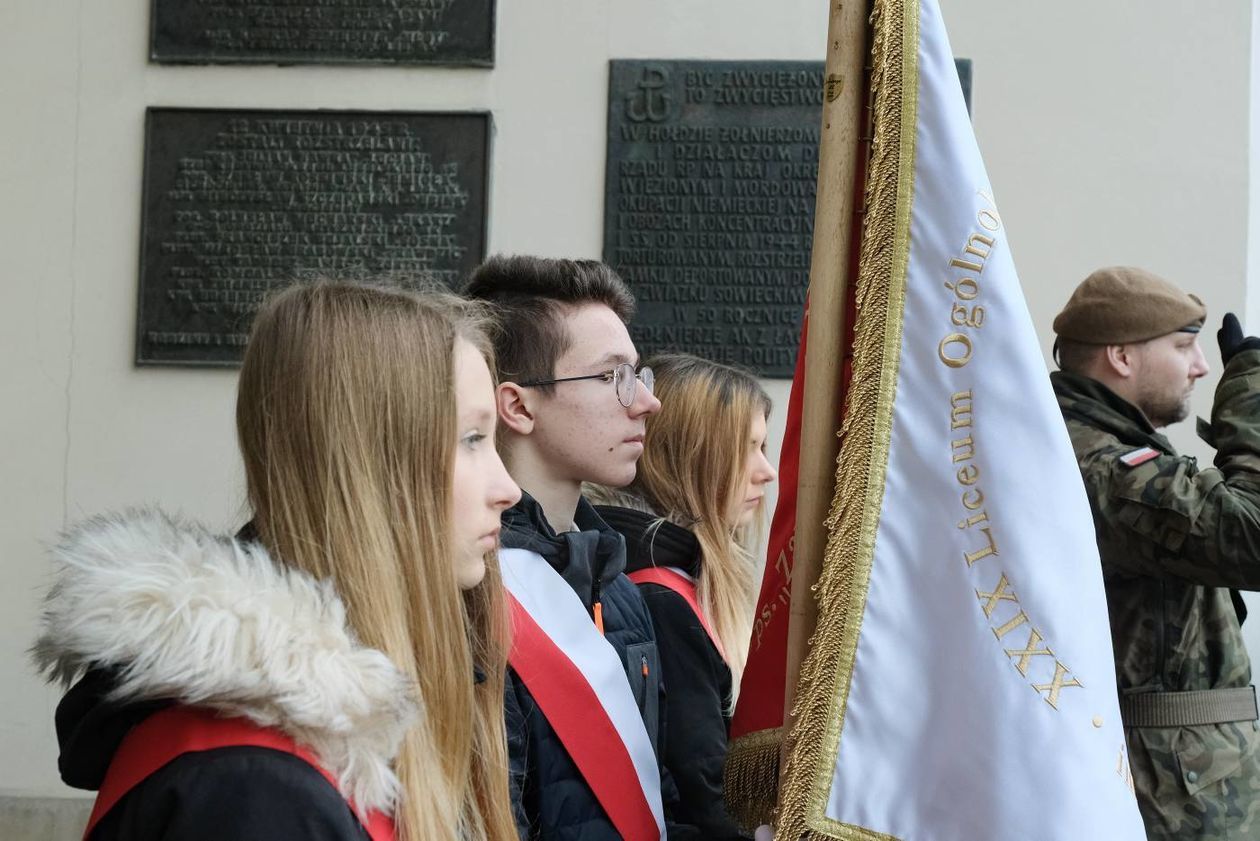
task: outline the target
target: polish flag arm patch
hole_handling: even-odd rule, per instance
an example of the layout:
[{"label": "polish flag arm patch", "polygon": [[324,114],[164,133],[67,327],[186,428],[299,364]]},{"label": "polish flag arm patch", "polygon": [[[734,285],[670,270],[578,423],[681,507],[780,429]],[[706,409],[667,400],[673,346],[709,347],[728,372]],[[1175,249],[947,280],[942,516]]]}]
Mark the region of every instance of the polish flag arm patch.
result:
[{"label": "polish flag arm patch", "polygon": [[1159,456],[1160,452],[1154,448],[1148,447],[1142,447],[1129,452],[1119,457],[1119,459],[1123,464],[1130,468],[1136,467],[1149,461]]}]

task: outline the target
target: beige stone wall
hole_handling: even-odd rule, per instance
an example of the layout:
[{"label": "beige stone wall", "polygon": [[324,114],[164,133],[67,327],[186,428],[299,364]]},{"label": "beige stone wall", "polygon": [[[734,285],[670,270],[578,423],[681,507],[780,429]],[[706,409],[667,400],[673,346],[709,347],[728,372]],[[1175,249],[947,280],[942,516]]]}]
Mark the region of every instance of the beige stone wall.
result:
[{"label": "beige stone wall", "polygon": [[0,795],[0,828],[6,841],[80,841],[91,810],[92,800],[79,797],[73,798],[68,797],[62,798]]},{"label": "beige stone wall", "polygon": [[[48,568],[42,550],[63,524],[99,511],[155,502],[225,528],[239,522],[241,490],[232,430],[233,371],[133,368],[143,111],[147,105],[287,108],[490,109],[495,119],[490,233],[492,250],[597,257],[601,251],[607,60],[616,57],[815,59],[823,55],[825,3],[814,0],[639,0],[499,0],[498,64],[494,70],[294,67],[158,67],[146,63],[148,0],[88,4],[66,0],[6,0],[0,9],[0,277],[0,548],[5,586],[0,589],[0,790],[15,796],[60,796],[50,715],[57,694],[31,677],[25,658]],[[974,121],[1043,343],[1049,345],[1047,324],[1076,281],[1098,264],[1138,262],[1196,289],[1214,313],[1258,305],[1248,298],[1252,28],[1250,3],[943,0],[956,54],[974,59]],[[14,837],[19,808],[0,807],[0,837]],[[774,383],[777,404],[786,406],[786,383]],[[1193,450],[1188,427],[1173,436]],[[1195,408],[1206,412],[1208,388]]]}]

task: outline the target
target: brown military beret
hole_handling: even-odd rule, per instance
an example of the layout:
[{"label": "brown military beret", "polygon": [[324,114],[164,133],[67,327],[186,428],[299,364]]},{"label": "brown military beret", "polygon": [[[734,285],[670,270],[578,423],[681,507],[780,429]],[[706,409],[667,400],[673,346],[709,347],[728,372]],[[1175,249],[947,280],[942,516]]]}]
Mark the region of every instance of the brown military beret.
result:
[{"label": "brown military beret", "polygon": [[1053,323],[1053,330],[1060,338],[1089,344],[1120,344],[1143,341],[1179,331],[1198,332],[1206,317],[1206,309],[1199,297],[1184,292],[1171,283],[1143,269],[1132,267],[1117,266],[1098,269],[1081,282]]}]

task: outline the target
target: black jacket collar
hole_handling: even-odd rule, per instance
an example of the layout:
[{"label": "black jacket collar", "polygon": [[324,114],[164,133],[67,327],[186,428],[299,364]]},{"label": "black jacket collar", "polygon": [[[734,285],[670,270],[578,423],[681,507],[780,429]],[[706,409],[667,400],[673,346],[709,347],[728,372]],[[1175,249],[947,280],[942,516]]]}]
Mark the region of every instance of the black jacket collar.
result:
[{"label": "black jacket collar", "polygon": [[617,506],[596,506],[596,510],[609,525],[626,537],[627,572],[658,566],[677,567],[695,578],[700,574],[700,548],[698,540],[691,531],[648,512]]},{"label": "black jacket collar", "polygon": [[522,498],[516,505],[504,512],[502,519],[501,543],[506,548],[518,548],[534,552],[543,557],[563,577],[589,610],[601,590],[625,570],[626,562],[625,543],[621,535],[607,524],[584,498],[580,497],[573,521],[578,530],[556,534],[548,522],[540,505],[528,493],[522,493]]}]

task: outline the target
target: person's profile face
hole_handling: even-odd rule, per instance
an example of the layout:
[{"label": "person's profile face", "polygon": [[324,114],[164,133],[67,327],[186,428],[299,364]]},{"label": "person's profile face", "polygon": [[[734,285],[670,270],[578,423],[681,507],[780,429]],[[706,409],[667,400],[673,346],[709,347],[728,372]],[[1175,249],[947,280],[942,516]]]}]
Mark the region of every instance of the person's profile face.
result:
[{"label": "person's profile face", "polygon": [[[660,401],[638,382],[630,406],[622,406],[612,379],[587,379],[554,384],[552,392],[535,401],[535,442],[555,477],[567,481],[587,481],[620,488],[633,480],[643,448],[646,418],[660,409]],[[608,372],[624,362],[638,367],[639,356],[624,324],[608,306],[591,303],[571,308],[561,316],[561,325],[568,331],[569,346],[556,362],[552,378],[578,377]]]},{"label": "person's profile face", "polygon": [[470,589],[480,583],[485,573],[485,555],[497,549],[501,513],[520,499],[521,491],[508,474],[495,447],[496,409],[492,377],[481,353],[465,339],[457,339],[454,351],[454,364],[456,423],[451,502],[452,542],[456,577],[461,589]]},{"label": "person's profile face", "polygon": [[752,522],[759,511],[766,492],[766,486],[777,478],[777,472],[766,456],[764,449],[767,433],[767,417],[760,411],[755,410],[744,445],[746,454],[742,472],[737,486],[738,490],[731,498],[730,507],[726,514],[727,524],[734,528],[745,526]]},{"label": "person's profile face", "polygon": [[1208,373],[1209,369],[1196,333],[1174,332],[1143,343],[1136,351],[1136,398],[1135,402],[1155,427],[1163,427],[1183,420],[1189,415],[1191,394],[1196,381]]}]

